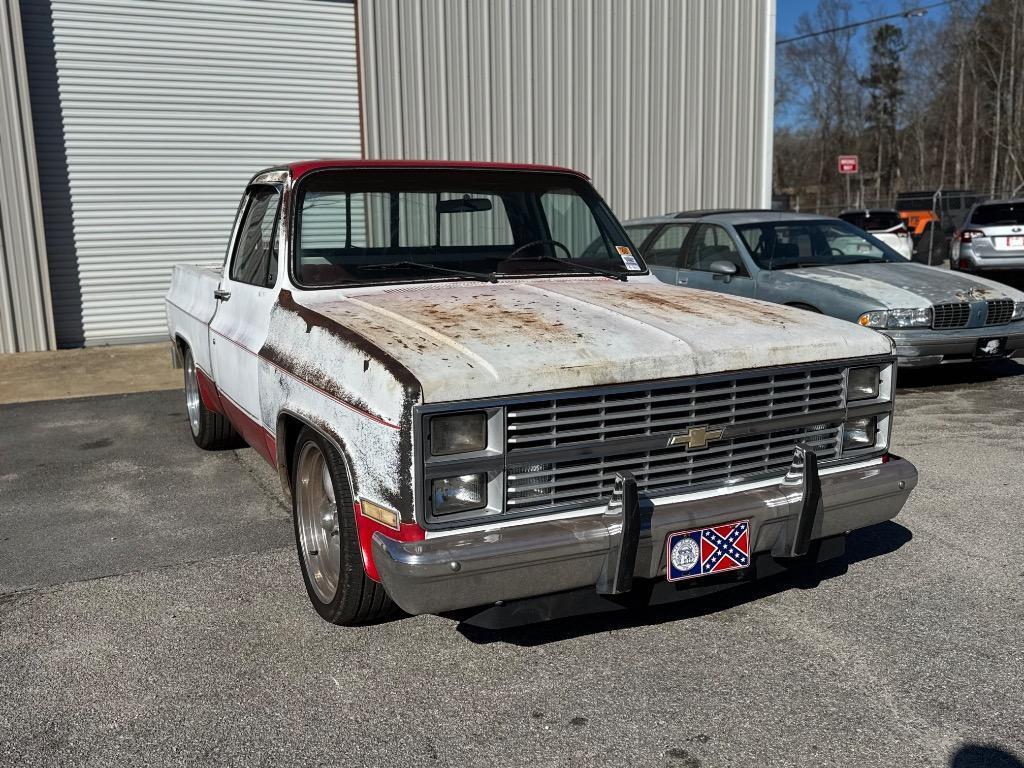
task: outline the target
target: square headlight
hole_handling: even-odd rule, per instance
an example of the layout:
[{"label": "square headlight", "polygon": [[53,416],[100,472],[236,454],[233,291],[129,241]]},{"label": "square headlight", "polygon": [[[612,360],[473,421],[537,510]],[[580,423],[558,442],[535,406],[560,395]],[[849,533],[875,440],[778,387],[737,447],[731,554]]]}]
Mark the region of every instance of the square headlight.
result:
[{"label": "square headlight", "polygon": [[431,490],[432,510],[434,515],[443,515],[481,508],[487,505],[487,473],[478,473],[433,480],[431,484]]},{"label": "square headlight", "polygon": [[484,412],[477,411],[464,413],[431,417],[429,431],[430,455],[435,456],[444,456],[485,450],[487,446],[487,418]]},{"label": "square headlight", "polygon": [[891,329],[922,327],[927,327],[931,325],[932,321],[932,312],[931,308],[915,308],[911,309],[890,309],[887,327]]},{"label": "square headlight", "polygon": [[877,365],[868,367],[851,368],[848,373],[848,387],[847,400],[852,401],[877,398],[879,394],[880,376],[880,369]]},{"label": "square headlight", "polygon": [[1014,309],[1012,315],[1011,320],[1015,321],[1020,320],[1024,320],[1024,301],[1015,301]]},{"label": "square headlight", "polygon": [[877,427],[877,421],[875,416],[848,419],[844,424],[842,448],[844,452],[850,450],[855,450],[873,447],[876,443]]}]

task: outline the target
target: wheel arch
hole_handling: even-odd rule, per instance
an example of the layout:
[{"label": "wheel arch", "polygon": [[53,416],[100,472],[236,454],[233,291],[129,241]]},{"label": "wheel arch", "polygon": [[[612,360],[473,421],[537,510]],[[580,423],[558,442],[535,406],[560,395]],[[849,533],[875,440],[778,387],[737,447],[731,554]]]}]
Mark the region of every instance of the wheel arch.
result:
[{"label": "wheel arch", "polygon": [[786,302],[786,306],[795,308],[820,314],[824,314],[821,310],[808,302],[797,301],[793,302]]},{"label": "wheel arch", "polygon": [[345,441],[325,424],[314,418],[285,409],[278,414],[276,426],[276,459],[278,475],[287,500],[291,504],[293,491],[292,486],[292,463],[296,444],[302,429],[307,427],[316,432],[336,449],[341,457],[350,491],[354,500],[358,500],[358,491],[352,471],[352,460]]}]

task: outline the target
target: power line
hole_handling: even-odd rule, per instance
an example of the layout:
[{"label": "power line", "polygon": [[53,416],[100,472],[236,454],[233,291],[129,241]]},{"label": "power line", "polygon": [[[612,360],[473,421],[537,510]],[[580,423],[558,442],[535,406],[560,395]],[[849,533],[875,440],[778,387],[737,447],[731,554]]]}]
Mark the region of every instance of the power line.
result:
[{"label": "power line", "polygon": [[775,41],[777,46],[831,33],[847,30],[892,19],[901,18],[909,19],[926,15],[925,14],[931,9],[952,4],[956,0],[945,0],[937,2],[928,5],[912,8],[905,11],[832,28],[809,33],[795,37]]}]

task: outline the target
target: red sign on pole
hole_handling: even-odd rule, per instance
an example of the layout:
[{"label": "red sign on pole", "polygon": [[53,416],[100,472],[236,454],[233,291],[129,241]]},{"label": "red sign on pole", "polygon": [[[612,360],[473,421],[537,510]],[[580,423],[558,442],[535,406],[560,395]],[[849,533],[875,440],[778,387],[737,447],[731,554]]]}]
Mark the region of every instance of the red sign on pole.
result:
[{"label": "red sign on pole", "polygon": [[838,155],[838,172],[841,174],[856,174],[859,170],[859,159],[857,155]]}]

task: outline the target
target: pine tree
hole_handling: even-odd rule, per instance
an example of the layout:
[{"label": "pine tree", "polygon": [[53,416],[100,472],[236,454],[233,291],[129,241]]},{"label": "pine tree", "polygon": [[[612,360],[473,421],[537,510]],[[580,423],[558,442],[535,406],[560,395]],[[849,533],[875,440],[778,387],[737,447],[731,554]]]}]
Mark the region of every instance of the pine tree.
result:
[{"label": "pine tree", "polygon": [[884,191],[887,195],[893,191],[894,180],[899,177],[900,160],[897,133],[899,109],[904,92],[902,86],[903,75],[901,58],[906,46],[901,28],[890,24],[882,24],[874,32],[867,76],[860,78],[860,84],[867,90],[869,97],[867,123],[875,138],[876,158],[876,182],[875,199],[881,199]]}]

